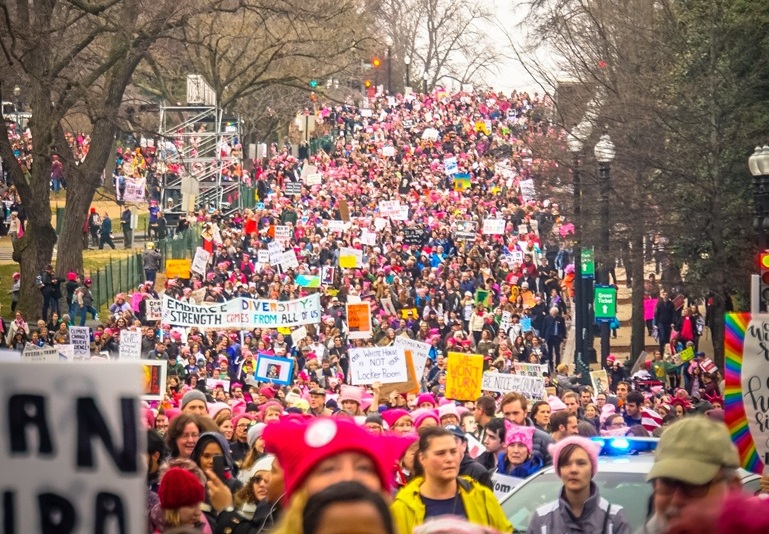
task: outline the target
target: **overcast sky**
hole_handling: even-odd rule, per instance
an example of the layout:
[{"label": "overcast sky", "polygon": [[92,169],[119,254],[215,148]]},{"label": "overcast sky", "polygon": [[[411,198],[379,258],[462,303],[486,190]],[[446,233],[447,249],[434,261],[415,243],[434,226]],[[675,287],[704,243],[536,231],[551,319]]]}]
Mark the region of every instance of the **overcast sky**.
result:
[{"label": "overcast sky", "polygon": [[[542,93],[541,87],[518,60],[512,59],[513,53],[508,44],[508,38],[504,35],[502,29],[492,28],[491,35],[492,40],[500,46],[505,55],[511,57],[499,65],[499,72],[489,76],[486,80],[494,89],[509,92],[515,89]],[[515,0],[484,0],[492,10],[514,40],[519,44],[523,44],[525,40],[524,32],[518,26],[525,14],[526,7],[518,7],[519,3]],[[547,57],[544,61],[549,62]]]}]

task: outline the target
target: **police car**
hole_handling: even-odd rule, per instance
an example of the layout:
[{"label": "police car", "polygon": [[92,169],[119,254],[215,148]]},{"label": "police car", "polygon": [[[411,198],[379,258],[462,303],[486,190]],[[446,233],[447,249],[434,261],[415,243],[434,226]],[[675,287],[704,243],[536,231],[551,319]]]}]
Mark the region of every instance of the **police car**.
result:
[{"label": "police car", "polygon": [[[602,443],[598,472],[593,480],[597,486],[601,495],[612,503],[623,507],[634,531],[642,527],[648,515],[652,485],[646,482],[646,477],[653,464],[657,438],[592,438]],[[562,486],[562,482],[551,466],[531,476],[500,499],[500,503],[508,519],[514,526],[516,533],[526,533],[531,514],[541,506],[559,498]],[[760,476],[740,469],[744,490],[752,495],[759,490]]]}]

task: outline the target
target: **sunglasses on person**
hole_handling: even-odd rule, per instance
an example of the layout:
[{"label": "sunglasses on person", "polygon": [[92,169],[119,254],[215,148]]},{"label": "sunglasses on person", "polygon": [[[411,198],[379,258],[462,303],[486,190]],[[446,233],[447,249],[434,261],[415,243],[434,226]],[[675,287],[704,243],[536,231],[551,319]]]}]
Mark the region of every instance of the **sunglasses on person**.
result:
[{"label": "sunglasses on person", "polygon": [[702,498],[706,496],[712,486],[726,480],[724,476],[718,476],[709,482],[699,485],[691,484],[675,479],[663,477],[657,478],[655,490],[658,494],[665,496],[671,496],[678,490],[682,491],[685,496],[689,498]]}]

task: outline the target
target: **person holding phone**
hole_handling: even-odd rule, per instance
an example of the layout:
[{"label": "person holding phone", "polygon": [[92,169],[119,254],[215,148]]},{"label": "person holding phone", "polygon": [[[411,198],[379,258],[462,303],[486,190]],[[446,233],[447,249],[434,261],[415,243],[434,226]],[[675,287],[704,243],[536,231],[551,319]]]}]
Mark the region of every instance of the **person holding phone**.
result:
[{"label": "person holding phone", "polygon": [[[207,432],[201,434],[190,457],[204,472],[212,471],[230,490],[234,495],[243,485],[237,478],[237,469],[230,453],[229,445],[221,433]],[[206,501],[202,507],[203,511],[211,524],[216,524],[217,513],[211,505],[209,495],[207,490],[206,495]]]}]

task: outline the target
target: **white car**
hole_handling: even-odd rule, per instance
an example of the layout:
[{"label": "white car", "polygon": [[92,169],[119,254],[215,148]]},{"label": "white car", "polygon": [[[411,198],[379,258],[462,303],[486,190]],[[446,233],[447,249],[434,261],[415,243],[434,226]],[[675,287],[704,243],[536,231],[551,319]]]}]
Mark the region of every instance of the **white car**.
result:
[{"label": "white car", "polygon": [[[659,439],[653,438],[613,438],[604,440],[604,448],[599,459],[599,468],[594,480],[601,495],[613,504],[621,505],[628,517],[633,531],[641,528],[649,515],[650,499],[652,488],[651,484],[646,482],[646,477],[652,466],[654,459],[653,451]],[[508,519],[514,527],[514,533],[526,533],[532,513],[541,506],[559,498],[562,485],[561,479],[555,474],[554,468],[551,466],[531,476],[501,499],[500,503]],[[740,469],[744,490],[754,495],[759,489],[760,476]],[[603,451],[608,451],[610,455],[605,455]]]}]

